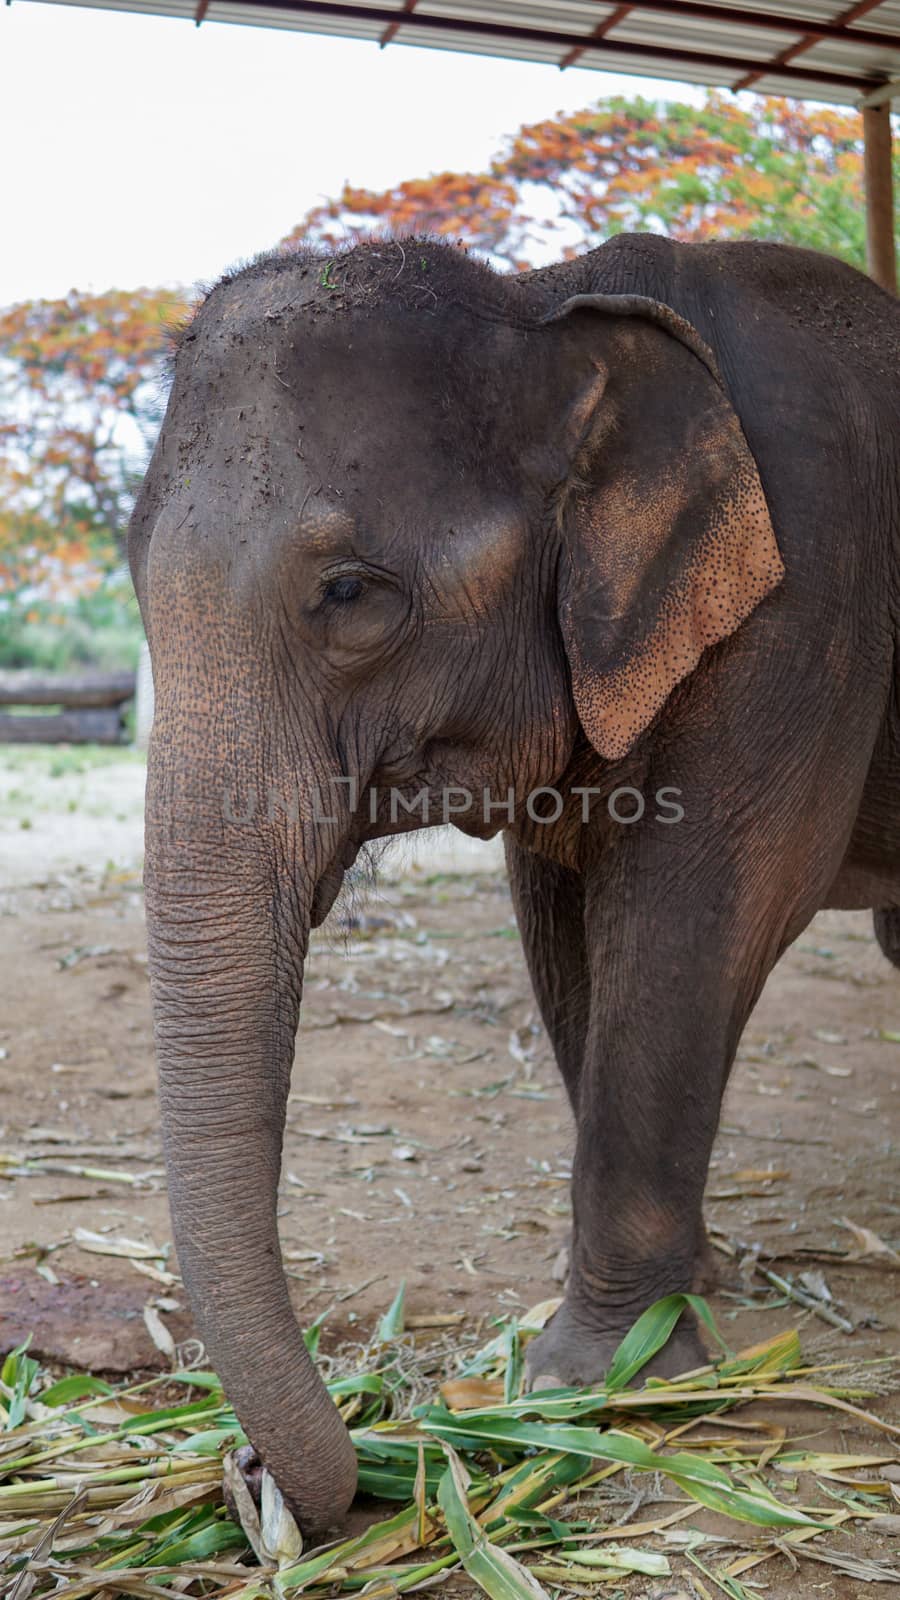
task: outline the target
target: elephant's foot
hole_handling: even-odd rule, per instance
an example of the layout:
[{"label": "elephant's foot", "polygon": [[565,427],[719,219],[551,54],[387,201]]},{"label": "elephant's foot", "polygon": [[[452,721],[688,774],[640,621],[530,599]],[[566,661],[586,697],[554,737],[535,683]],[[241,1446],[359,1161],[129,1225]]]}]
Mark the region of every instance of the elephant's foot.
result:
[{"label": "elephant's foot", "polygon": [[720,1266],[705,1226],[703,1224],[700,1241],[694,1259],[691,1289],[693,1293],[704,1296],[713,1292],[719,1287],[721,1280]]},{"label": "elephant's foot", "polygon": [[[594,1387],[602,1383],[613,1357],[630,1325],[626,1323],[619,1332],[593,1330],[585,1320],[575,1317],[565,1301],[545,1329],[528,1343],[526,1357],[526,1386],[530,1390],[564,1387]],[[709,1360],[692,1320],[685,1313],[665,1346],[641,1371],[634,1381],[640,1384],[646,1376],[674,1377],[707,1364]]]}]

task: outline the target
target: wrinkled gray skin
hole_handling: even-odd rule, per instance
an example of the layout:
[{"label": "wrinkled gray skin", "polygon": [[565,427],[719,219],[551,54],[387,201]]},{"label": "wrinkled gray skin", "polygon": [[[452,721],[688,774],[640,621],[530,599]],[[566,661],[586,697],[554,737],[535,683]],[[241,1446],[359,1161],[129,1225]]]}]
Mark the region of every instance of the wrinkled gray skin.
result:
[{"label": "wrinkled gray skin", "polygon": [[[485,834],[480,793],[518,796],[507,853],[527,961],[577,1120],[572,1261],[564,1305],[530,1350],[534,1380],[596,1381],[631,1320],[659,1295],[690,1288],[705,1248],[700,1202],[722,1093],[743,1024],[775,959],[821,905],[873,906],[883,948],[900,958],[900,762],[895,659],[899,594],[898,304],[850,269],[821,257],[766,245],[686,246],[638,235],[618,239],[573,264],[503,280],[456,251],[419,241],[357,249],[333,261],[271,258],[218,285],[181,341],[166,420],[132,522],[130,560],[151,646],[157,699],[147,790],[147,910],[162,1112],[177,1252],[199,1329],[251,1440],[308,1530],[337,1523],[355,1491],[355,1453],[301,1342],[287,1298],[274,1217],[281,1142],[309,928],[324,918],[361,843],[420,820],[369,808],[367,789],[465,786],[477,796],[458,825]],[[527,818],[529,790],[597,788],[586,825],[576,795],[552,825]],[[603,798],[625,783],[648,797],[642,821],[614,827]],[[670,1371],[703,1359],[695,1329],[684,1321],[663,1358]],[[684,820],[666,827],[651,798],[662,785],[680,789]],[[352,775],[364,797],[356,812],[332,778]],[[646,297],[574,306],[547,322],[574,295]]]}]

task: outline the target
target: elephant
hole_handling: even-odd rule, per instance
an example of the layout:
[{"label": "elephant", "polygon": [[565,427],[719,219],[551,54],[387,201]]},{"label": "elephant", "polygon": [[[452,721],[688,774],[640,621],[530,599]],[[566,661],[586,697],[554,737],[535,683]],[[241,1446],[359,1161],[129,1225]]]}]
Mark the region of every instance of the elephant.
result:
[{"label": "elephant", "polygon": [[[132,517],[128,555],[154,666],[156,712],[148,760],[145,873],[149,955],[164,1144],[177,1255],[197,1325],[247,1435],[306,1532],[337,1526],[355,1493],[355,1451],[294,1323],[279,1252],[275,1198],[307,943],[366,843],[444,820],[479,838],[502,832],[525,959],[575,1118],[570,1272],[560,1309],[527,1349],[531,1385],[597,1383],[634,1317],[662,1295],[690,1290],[706,1249],[701,1201],[724,1088],[747,1018],[776,959],[821,907],[873,908],[882,949],[900,965],[900,684],[895,667],[900,611],[900,314],[896,300],[847,264],[767,241],[684,243],[649,234],[622,234],[576,259],[522,274],[502,273],[451,244],[417,236],[267,255],[219,281],[177,339],[167,411]],[[661,1371],[683,1371],[707,1359],[688,1312],[659,1358]]]}]

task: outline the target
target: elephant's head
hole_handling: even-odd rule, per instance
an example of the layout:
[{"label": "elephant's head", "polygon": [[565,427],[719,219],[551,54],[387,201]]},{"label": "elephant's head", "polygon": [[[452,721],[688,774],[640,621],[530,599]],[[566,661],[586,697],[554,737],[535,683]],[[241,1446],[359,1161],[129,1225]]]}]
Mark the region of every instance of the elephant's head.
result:
[{"label": "elephant's head", "polygon": [[[291,1312],[278,1250],[275,1195],[308,929],[324,917],[363,840],[440,819],[440,794],[451,785],[475,797],[454,819],[473,832],[493,831],[508,819],[500,801],[552,782],[565,770],[579,726],[603,758],[624,754],[707,646],[729,634],[778,580],[781,568],[754,463],[707,351],[691,328],[650,300],[563,301],[548,285],[501,279],[452,249],[409,241],[358,248],[332,260],[304,255],[267,259],[216,287],[181,339],[166,420],[132,521],[130,559],[152,652],[157,702],[148,773],[146,877],[152,984],[165,1142],[177,1252],[198,1326],[246,1431],[307,1529],[333,1524],[352,1499],[356,1478],[352,1444],[308,1357]],[[415,800],[424,786],[438,811]]]}]

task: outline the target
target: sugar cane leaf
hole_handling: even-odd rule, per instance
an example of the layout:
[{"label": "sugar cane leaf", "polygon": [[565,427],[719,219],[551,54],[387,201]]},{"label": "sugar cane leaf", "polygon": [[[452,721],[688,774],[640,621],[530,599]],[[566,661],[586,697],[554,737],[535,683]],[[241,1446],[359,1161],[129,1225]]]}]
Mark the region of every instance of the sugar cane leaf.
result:
[{"label": "sugar cane leaf", "polygon": [[361,1373],[329,1381],[326,1386],[331,1397],[338,1397],[360,1393],[381,1396],[385,1387],[383,1373]]},{"label": "sugar cane leaf", "polygon": [[792,1370],[801,1364],[801,1352],[799,1336],[796,1329],[788,1329],[761,1343],[738,1352],[734,1358],[724,1363],[717,1369],[720,1378],[752,1374],[758,1378],[768,1374]]},{"label": "sugar cane leaf", "polygon": [[318,1316],[303,1333],[303,1339],[307,1350],[313,1361],[317,1357],[322,1328],[331,1308],[329,1307]]}]

